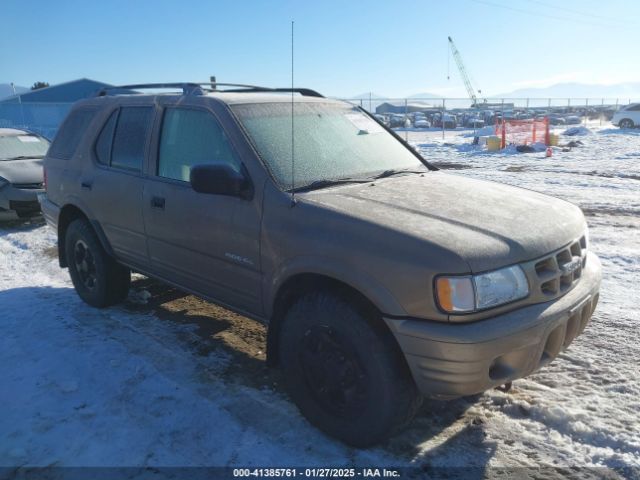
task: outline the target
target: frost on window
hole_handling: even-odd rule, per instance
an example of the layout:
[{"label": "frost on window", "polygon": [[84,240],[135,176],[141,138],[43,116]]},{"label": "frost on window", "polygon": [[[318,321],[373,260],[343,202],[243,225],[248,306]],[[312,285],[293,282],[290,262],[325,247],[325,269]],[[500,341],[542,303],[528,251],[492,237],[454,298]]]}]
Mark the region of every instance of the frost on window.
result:
[{"label": "frost on window", "polygon": [[[421,163],[413,154],[377,123],[358,109],[345,104],[314,102],[294,102],[293,107],[293,122],[291,102],[234,105],[233,109],[248,133],[258,152],[282,188],[288,189],[307,185],[315,181],[344,178],[365,177],[380,171],[414,167]],[[294,151],[295,165],[292,174],[292,146]]]}]

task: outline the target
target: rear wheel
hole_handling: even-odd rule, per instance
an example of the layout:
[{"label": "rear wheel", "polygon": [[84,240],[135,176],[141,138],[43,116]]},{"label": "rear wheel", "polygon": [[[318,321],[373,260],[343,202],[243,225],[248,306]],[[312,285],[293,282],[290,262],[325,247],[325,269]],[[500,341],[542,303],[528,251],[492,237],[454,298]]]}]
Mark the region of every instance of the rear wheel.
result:
[{"label": "rear wheel", "polygon": [[130,270],[119,264],[105,252],[89,222],[83,219],[73,221],[68,227],[65,238],[65,250],[71,278],[78,295],[88,304],[99,308],[106,307],[121,302],[126,298],[130,283]]},{"label": "rear wheel", "polygon": [[623,129],[627,129],[635,127],[634,126],[634,122],[630,119],[624,119],[619,122],[619,127]]},{"label": "rear wheel", "polygon": [[366,312],[338,296],[326,293],[304,295],[291,307],[285,316],[280,341],[280,359],[289,393],[303,415],[318,428],[350,445],[365,447],[382,441],[408,422],[412,418],[422,402],[422,397],[417,390],[397,345],[389,332],[373,323]]}]

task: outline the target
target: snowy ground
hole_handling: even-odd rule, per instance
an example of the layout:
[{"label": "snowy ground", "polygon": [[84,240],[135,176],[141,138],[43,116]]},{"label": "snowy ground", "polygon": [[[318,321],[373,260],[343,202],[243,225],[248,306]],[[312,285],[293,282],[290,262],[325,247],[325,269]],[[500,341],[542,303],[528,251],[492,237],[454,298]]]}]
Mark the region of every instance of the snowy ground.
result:
[{"label": "snowy ground", "polygon": [[277,374],[264,368],[264,328],[248,320],[142,278],[133,283],[136,292],[124,306],[99,311],[84,305],[74,293],[66,272],[56,266],[54,233],[40,223],[0,224],[0,458],[0,466],[129,466],[225,466],[362,466],[409,465],[498,467],[503,466],[592,466],[640,468],[640,293],[640,133],[603,128],[590,135],[560,139],[562,143],[579,139],[585,145],[545,158],[543,154],[489,153],[472,145],[464,133],[449,133],[443,142],[440,132],[408,133],[410,139],[431,161],[458,174],[501,181],[556,195],[581,205],[589,219],[592,247],[602,260],[605,272],[599,306],[587,331],[551,365],[527,379],[517,381],[509,394],[494,390],[477,397],[448,402],[427,401],[412,426],[382,446],[368,450],[348,449],[309,426],[281,391]]}]

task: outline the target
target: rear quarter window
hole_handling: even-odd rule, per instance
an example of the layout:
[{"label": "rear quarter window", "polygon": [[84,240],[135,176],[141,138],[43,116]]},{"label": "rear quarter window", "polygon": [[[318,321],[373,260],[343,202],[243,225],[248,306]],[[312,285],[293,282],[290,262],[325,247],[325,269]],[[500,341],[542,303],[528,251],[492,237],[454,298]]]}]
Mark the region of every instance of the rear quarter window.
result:
[{"label": "rear quarter window", "polygon": [[113,141],[113,136],[119,110],[112,112],[102,129],[98,137],[95,147],[95,152],[98,162],[104,165],[109,165],[111,160],[111,153]]},{"label": "rear quarter window", "polygon": [[48,153],[50,157],[67,160],[73,156],[96,112],[95,108],[81,108],[72,111],[67,117],[56,135]]}]

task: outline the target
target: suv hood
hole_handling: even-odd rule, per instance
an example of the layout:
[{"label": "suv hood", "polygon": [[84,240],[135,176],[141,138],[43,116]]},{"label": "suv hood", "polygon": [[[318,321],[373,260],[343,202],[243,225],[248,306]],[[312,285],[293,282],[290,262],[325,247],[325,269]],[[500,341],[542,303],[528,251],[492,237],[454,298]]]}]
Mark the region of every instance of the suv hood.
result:
[{"label": "suv hood", "polygon": [[0,161],[0,176],[11,183],[16,184],[43,183],[43,168],[42,159],[25,159],[23,160],[6,160]]},{"label": "suv hood", "polygon": [[327,208],[440,245],[462,257],[474,273],[534,259],[564,246],[582,235],[586,227],[584,216],[578,207],[568,202],[528,190],[498,183],[473,179],[458,175],[430,171],[422,176],[412,175],[393,177],[364,184],[348,185],[298,194],[298,197]]}]

